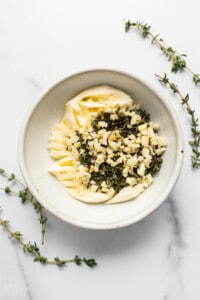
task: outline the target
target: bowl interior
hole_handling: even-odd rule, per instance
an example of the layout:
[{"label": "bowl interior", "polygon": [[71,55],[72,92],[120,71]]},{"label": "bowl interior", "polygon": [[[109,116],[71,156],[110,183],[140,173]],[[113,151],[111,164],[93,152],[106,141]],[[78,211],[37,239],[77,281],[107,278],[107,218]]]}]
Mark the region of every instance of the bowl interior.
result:
[{"label": "bowl interior", "polygon": [[[106,229],[120,227],[136,222],[152,212],[163,202],[172,189],[175,183],[181,168],[182,160],[181,150],[183,146],[181,133],[177,120],[168,104],[162,100],[159,96],[148,87],[135,78],[126,74],[114,71],[100,70],[95,70],[77,74],[64,80],[56,85],[45,94],[42,98],[28,113],[24,121],[20,135],[19,146],[19,156],[20,166],[25,180],[31,191],[44,207],[63,220],[82,227],[97,229]],[[155,181],[153,185],[148,188],[136,199],[122,204],[106,205],[90,205],[79,201],[71,197],[64,189],[57,179],[48,173],[48,169],[54,160],[49,156],[48,143],[52,126],[62,118],[66,101],[70,99],[83,90],[100,84],[107,84],[120,89],[132,96],[151,116],[151,120],[159,123],[161,127],[159,134],[166,137],[168,143],[167,150],[164,155],[163,160],[163,164],[160,173],[154,177]]]}]

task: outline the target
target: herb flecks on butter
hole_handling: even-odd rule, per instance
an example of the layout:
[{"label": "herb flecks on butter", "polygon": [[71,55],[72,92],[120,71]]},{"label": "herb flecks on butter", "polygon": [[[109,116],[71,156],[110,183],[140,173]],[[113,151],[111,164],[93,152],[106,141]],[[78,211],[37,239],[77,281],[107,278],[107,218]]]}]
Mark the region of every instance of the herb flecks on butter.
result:
[{"label": "herb flecks on butter", "polygon": [[108,111],[100,112],[91,122],[91,127],[88,128],[87,135],[82,129],[77,131],[79,153],[79,159],[81,164],[85,166],[85,171],[89,172],[87,188],[96,191],[107,192],[112,188],[116,194],[123,188],[132,184],[133,186],[143,181],[144,177],[152,182],[150,175],[157,173],[160,169],[162,162],[161,154],[165,151],[166,143],[159,138],[160,146],[158,150],[158,142],[153,146],[153,136],[155,143],[156,132],[158,129],[158,124],[150,123],[150,115],[136,105],[124,109],[118,109],[112,112]]},{"label": "herb flecks on butter", "polygon": [[[123,92],[108,86],[94,88],[88,91],[83,92],[84,97],[76,97],[67,103],[65,115],[61,123],[55,126],[50,141],[50,149],[52,157],[57,160],[50,170],[63,184],[71,195],[85,202],[96,203],[102,202],[111,203],[123,202],[136,197],[146,188],[153,183],[153,175],[160,170],[162,163],[162,156],[166,149],[166,140],[158,135],[159,127],[158,123],[150,121],[150,115],[141,109],[140,105]],[[67,113],[73,110],[74,118]]]}]

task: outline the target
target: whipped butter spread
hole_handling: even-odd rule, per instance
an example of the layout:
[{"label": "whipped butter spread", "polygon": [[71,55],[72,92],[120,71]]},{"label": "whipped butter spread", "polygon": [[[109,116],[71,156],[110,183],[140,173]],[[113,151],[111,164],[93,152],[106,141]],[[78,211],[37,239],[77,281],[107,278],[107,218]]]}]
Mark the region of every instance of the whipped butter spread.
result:
[{"label": "whipped butter spread", "polygon": [[102,85],[85,90],[66,103],[64,115],[60,123],[56,124],[53,128],[49,143],[50,155],[55,161],[49,169],[49,172],[55,176],[61,182],[68,193],[75,198],[88,203],[118,203],[127,201],[135,198],[153,183],[153,175],[159,172],[163,161],[162,156],[166,149],[167,144],[165,138],[159,135],[159,124],[150,120],[150,115],[143,110],[137,102],[121,90],[106,85]]}]

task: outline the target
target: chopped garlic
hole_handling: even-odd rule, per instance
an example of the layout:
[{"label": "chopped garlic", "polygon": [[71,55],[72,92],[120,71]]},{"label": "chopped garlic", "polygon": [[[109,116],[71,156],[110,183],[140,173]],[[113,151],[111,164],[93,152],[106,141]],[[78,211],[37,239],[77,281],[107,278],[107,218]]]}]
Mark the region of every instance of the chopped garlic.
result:
[{"label": "chopped garlic", "polygon": [[121,91],[108,86],[100,86],[84,91],[71,100],[66,103],[66,108],[64,116],[61,122],[53,127],[49,144],[50,154],[56,161],[49,170],[51,174],[55,175],[73,197],[85,202],[96,203],[104,202],[111,203],[117,203],[126,201],[139,195],[146,188],[154,182],[151,174],[155,161],[162,163],[161,156],[166,150],[167,144],[165,138],[157,134],[160,127],[158,123],[149,121],[148,115],[140,109],[140,105],[136,103],[126,94]]}]

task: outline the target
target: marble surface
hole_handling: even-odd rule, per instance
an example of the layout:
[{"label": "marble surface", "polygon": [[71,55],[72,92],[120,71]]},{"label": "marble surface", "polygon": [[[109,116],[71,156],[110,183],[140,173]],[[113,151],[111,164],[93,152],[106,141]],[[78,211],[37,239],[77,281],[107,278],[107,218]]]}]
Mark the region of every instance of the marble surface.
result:
[{"label": "marble surface", "polygon": [[[199,3],[195,0],[188,1],[170,0],[166,1],[104,0],[98,1],[56,0],[0,0],[0,129],[1,135],[0,166],[21,176],[17,159],[17,143],[20,126],[25,113],[31,103],[56,82],[67,76],[80,71],[97,68],[111,68],[131,73],[143,79],[172,102],[181,120],[185,141],[185,158],[181,175],[172,193],[165,203],[154,213],[140,223],[113,231],[93,231],[81,229],[65,223],[46,212],[48,219],[46,242],[42,248],[43,254],[50,256],[70,257],[76,255],[96,258],[98,266],[92,270],[84,266],[78,267],[72,264],[63,269],[58,269],[52,266],[42,266],[33,262],[31,257],[24,254],[17,244],[8,238],[4,230],[0,229],[0,300],[27,300],[82,299],[93,300],[108,299],[119,300],[124,299],[151,300],[177,300],[200,299],[199,280],[200,252],[200,194],[199,189],[200,170],[191,169],[191,150],[187,143],[190,138],[190,121],[179,101],[169,90],[161,86],[154,77],[154,73],[170,72],[170,65],[156,47],[133,31],[128,34],[124,33],[124,19],[140,20],[151,24],[153,32],[158,33],[173,46],[181,52],[188,54],[187,62],[196,72],[200,72],[200,44],[198,39],[200,26]],[[40,243],[40,226],[31,205],[22,206],[15,197],[7,197],[1,192],[0,196],[1,218],[9,219],[13,229],[22,231],[26,239]],[[191,81],[189,74],[185,73],[170,76],[177,83],[183,92],[191,95],[191,105],[200,117],[200,87],[195,87]],[[1,186],[5,185],[1,179]]]}]

